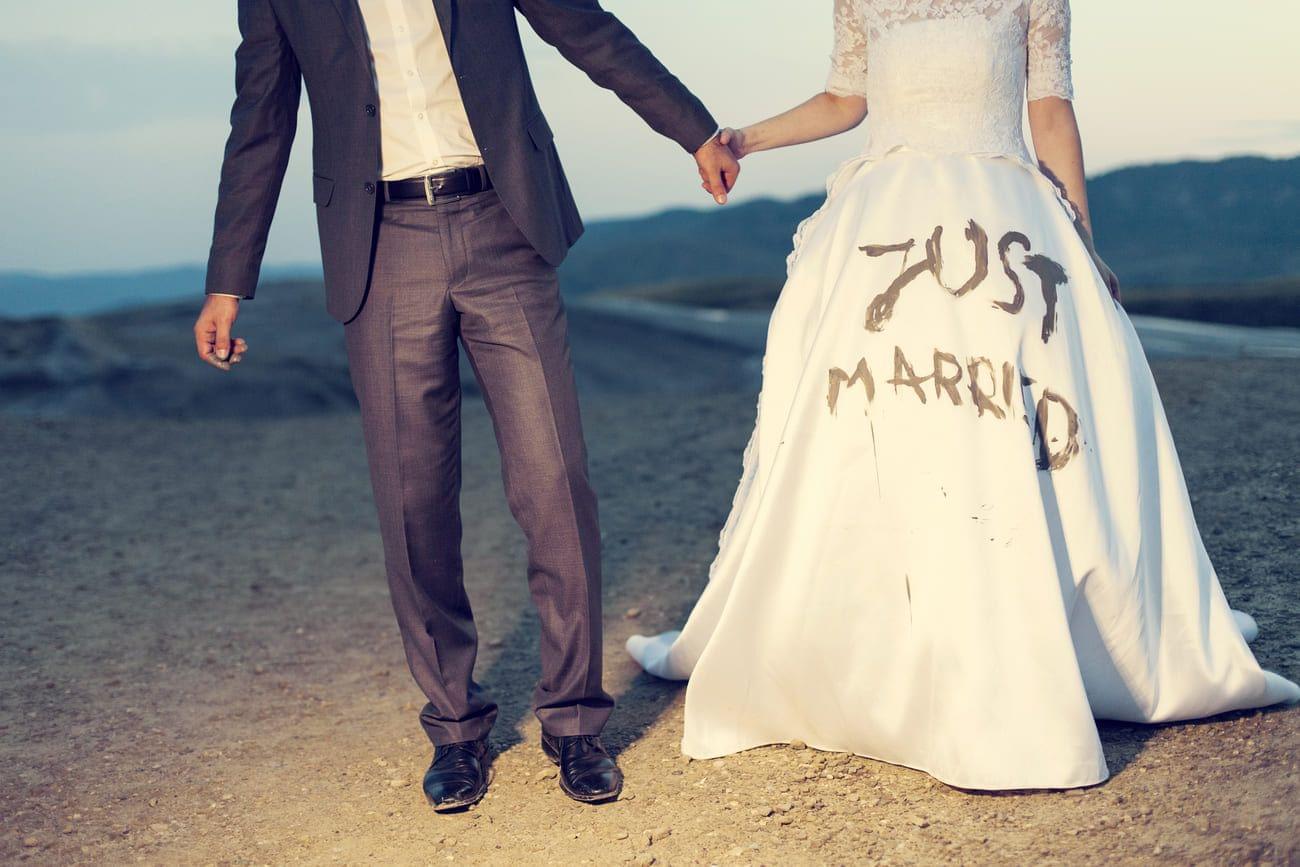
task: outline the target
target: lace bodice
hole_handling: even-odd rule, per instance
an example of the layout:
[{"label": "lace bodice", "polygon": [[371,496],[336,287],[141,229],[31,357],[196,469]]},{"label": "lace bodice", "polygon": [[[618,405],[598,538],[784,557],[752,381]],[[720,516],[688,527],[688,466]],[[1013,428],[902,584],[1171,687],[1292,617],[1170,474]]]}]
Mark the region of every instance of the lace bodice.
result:
[{"label": "lace bodice", "polygon": [[1072,100],[1069,0],[835,0],[835,45],[827,90],[837,95],[860,95],[868,100],[870,137],[866,154],[880,155],[900,146],[943,152],[1008,155],[1028,160],[1022,124],[1023,101],[1053,96]]}]

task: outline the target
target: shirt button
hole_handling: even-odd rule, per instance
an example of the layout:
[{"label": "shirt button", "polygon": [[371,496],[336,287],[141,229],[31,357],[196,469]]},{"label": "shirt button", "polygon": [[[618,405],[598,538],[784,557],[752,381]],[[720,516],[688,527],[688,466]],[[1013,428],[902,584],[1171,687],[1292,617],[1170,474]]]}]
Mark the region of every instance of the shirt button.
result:
[{"label": "shirt button", "polygon": [[376,190],[375,184],[371,182],[366,182],[363,187],[365,192],[370,195],[374,194]]},{"label": "shirt button", "polygon": [[364,108],[366,115],[370,117],[374,117],[377,113],[376,106],[372,104],[367,104]]},{"label": "shirt button", "polygon": [[425,116],[424,113],[418,113],[417,117],[419,118],[417,119],[424,119]]}]

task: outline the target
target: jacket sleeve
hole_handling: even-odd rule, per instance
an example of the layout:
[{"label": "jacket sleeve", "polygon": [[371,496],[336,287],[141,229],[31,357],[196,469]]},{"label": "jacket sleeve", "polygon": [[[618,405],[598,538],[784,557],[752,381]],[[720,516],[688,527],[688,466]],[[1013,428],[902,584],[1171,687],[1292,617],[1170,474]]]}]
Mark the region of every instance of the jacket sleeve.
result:
[{"label": "jacket sleeve", "polygon": [[269,0],[238,0],[238,22],[242,40],[236,52],[236,96],[231,115],[231,129],[225,149],[206,279],[206,292],[253,298],[268,235],[294,139],[301,93],[301,71],[276,17]]},{"label": "jacket sleeve", "polygon": [[611,13],[603,9],[597,0],[515,0],[515,4],[541,38],[558,49],[565,58],[584,72],[598,85],[612,91],[657,132],[675,141],[687,151],[693,153],[717,131],[717,124],[702,102],[692,93]]}]

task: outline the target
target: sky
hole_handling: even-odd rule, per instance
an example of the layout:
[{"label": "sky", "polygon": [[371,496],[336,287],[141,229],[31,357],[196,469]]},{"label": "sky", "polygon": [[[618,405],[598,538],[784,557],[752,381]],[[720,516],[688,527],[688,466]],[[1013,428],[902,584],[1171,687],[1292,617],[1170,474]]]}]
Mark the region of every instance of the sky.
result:
[{"label": "sky", "polygon": [[[48,3],[0,0],[5,25],[0,40],[0,250],[0,270],[75,271],[130,269],[199,262],[206,258],[219,166],[233,91],[236,0],[63,0]],[[1291,0],[1242,0],[1227,16],[1219,0],[1079,0],[1073,4],[1076,103],[1091,173],[1126,164],[1243,153],[1300,154],[1300,82],[1293,57],[1300,30],[1300,5]],[[822,89],[831,39],[831,0],[605,0],[613,10],[706,102],[723,124],[740,126],[780,112]],[[674,206],[712,206],[698,185],[693,163],[679,148],[649,131],[630,111],[526,31],[526,47],[537,88],[580,205],[588,219],[646,213]],[[788,197],[819,189],[833,167],[859,150],[865,135],[861,128],[831,141],[747,158],[735,202],[763,196]],[[271,264],[309,263],[319,259],[310,191],[310,128],[306,109],[266,257]]]}]

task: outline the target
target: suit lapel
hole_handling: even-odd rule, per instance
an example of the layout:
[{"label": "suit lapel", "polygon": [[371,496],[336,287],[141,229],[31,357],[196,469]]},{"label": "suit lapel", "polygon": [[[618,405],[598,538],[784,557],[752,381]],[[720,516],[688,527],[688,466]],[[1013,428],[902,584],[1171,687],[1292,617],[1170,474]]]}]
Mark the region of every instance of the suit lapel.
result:
[{"label": "suit lapel", "polygon": [[364,20],[357,0],[332,0],[342,20],[346,31],[356,47],[369,63],[370,55]]}]

